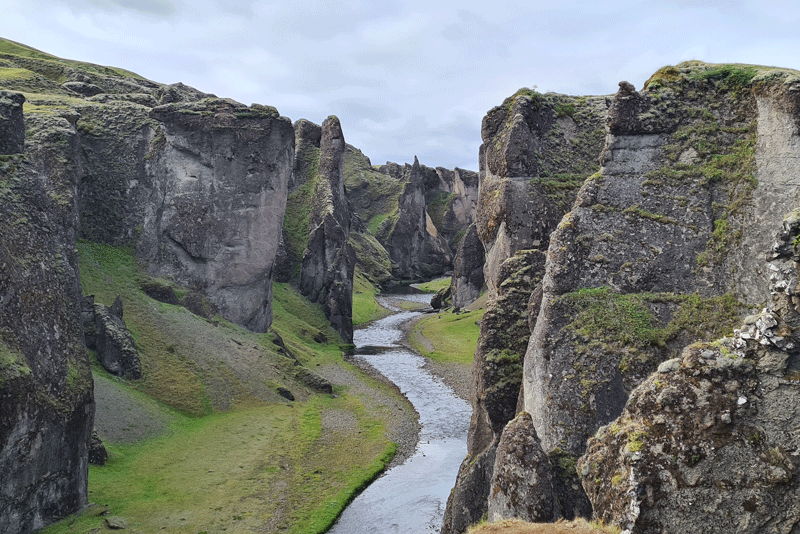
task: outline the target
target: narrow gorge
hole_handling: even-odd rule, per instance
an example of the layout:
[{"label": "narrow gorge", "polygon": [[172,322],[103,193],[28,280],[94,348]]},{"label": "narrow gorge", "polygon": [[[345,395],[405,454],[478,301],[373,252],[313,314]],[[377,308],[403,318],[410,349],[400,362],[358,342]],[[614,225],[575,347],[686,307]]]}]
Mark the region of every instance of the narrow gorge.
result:
[{"label": "narrow gorge", "polygon": [[[474,348],[469,389],[471,408],[464,456],[443,511],[442,534],[461,534],[477,523],[516,518],[536,524],[584,518],[619,532],[800,532],[798,421],[800,326],[800,73],[786,69],[692,61],[658,69],[639,91],[626,81],[613,96],[572,96],[521,89],[483,117],[478,172],[413,163],[377,165],[345,139],[347,127],[333,114],[320,124],[283,117],[273,106],[242,104],[180,84],[162,85],[121,69],[65,60],[4,39],[0,42],[0,532],[85,532],[124,526],[134,532],[326,532],[356,495],[391,463],[414,456],[416,415],[399,390],[351,354],[363,326],[387,314],[375,296],[443,276],[450,279],[432,298],[428,323],[443,328],[427,340],[420,325],[407,336],[438,355],[429,362],[446,383],[467,367],[442,347]],[[438,413],[463,430],[468,415],[456,408]]]}]

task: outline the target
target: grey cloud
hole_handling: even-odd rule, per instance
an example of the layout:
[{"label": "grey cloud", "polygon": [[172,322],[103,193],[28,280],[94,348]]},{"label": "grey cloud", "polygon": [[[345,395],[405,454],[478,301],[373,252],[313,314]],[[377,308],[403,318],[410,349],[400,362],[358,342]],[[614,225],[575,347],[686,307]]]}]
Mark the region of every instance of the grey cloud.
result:
[{"label": "grey cloud", "polygon": [[176,13],[177,9],[174,3],[170,0],[87,0],[90,5],[109,11],[113,11],[121,9],[135,11],[144,14],[165,17],[170,16]]}]

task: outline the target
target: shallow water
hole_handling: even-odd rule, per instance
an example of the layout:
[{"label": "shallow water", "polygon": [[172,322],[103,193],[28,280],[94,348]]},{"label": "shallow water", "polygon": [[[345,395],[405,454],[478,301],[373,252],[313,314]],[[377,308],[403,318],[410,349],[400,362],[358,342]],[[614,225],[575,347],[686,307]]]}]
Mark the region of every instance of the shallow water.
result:
[{"label": "shallow water", "polygon": [[420,441],[415,454],[404,463],[391,469],[373,483],[349,505],[330,532],[338,534],[385,533],[411,534],[438,533],[442,523],[446,501],[454,484],[458,468],[466,453],[466,441],[471,409],[467,402],[455,396],[451,389],[423,368],[424,358],[399,345],[402,335],[400,325],[421,313],[402,311],[394,305],[397,298],[419,302],[429,302],[431,295],[404,295],[400,297],[381,297],[380,302],[397,313],[354,332],[356,355],[365,360],[390,380],[396,384],[417,410],[421,426]]}]

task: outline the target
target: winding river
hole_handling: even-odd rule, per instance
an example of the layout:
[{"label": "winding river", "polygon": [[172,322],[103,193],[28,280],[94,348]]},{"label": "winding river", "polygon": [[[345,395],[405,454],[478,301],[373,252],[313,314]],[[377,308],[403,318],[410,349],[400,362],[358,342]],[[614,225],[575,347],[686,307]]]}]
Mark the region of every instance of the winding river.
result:
[{"label": "winding river", "polygon": [[450,388],[424,369],[424,358],[400,345],[402,337],[401,325],[421,313],[400,310],[397,306],[397,300],[428,302],[431,295],[404,295],[400,297],[383,297],[378,300],[395,313],[353,333],[357,356],[364,359],[395,384],[413,405],[418,413],[421,426],[420,441],[414,455],[405,462],[389,470],[373,483],[348,506],[330,532],[337,534],[388,533],[411,534],[438,533],[442,523],[447,498],[454,483],[459,466],[466,453],[466,441],[471,409],[468,403],[455,395]]}]

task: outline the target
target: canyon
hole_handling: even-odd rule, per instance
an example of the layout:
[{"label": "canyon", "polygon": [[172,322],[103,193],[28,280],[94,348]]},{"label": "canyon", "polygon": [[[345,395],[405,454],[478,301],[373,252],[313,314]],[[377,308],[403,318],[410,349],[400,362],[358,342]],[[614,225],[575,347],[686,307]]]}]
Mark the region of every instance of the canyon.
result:
[{"label": "canyon", "polygon": [[[577,97],[522,89],[485,114],[478,172],[393,163],[377,166],[345,140],[346,127],[333,115],[318,125],[303,119],[292,122],[270,106],[242,104],[185,86],[159,84],[119,69],[67,61],[4,40],[0,49],[0,236],[0,401],[0,531],[29,533],[87,506],[88,449],[96,415],[89,343],[109,373],[154,386],[157,368],[145,350],[139,363],[124,332],[129,307],[84,301],[80,251],[124,246],[140,269],[132,291],[169,306],[159,313],[181,314],[182,320],[220,331],[221,319],[265,338],[288,372],[269,380],[248,380],[266,366],[247,332],[237,333],[224,357],[192,355],[187,391],[203,390],[208,411],[225,412],[237,396],[265,403],[333,394],[336,386],[285,329],[275,330],[275,292],[295,291],[320,309],[329,325],[298,333],[317,344],[353,342],[354,298],[452,273],[450,286],[435,296],[434,307],[456,313],[484,293],[487,298],[474,357],[467,450],[445,510],[442,533],[462,533],[478,521],[517,518],[536,523],[592,517],[627,532],[795,532],[799,529],[797,416],[800,329],[797,290],[800,230],[800,73],[787,69],[688,62],[659,69],[640,90],[623,81],[615,95]],[[197,352],[164,342],[164,358]],[[104,359],[108,345],[123,347]]]}]

